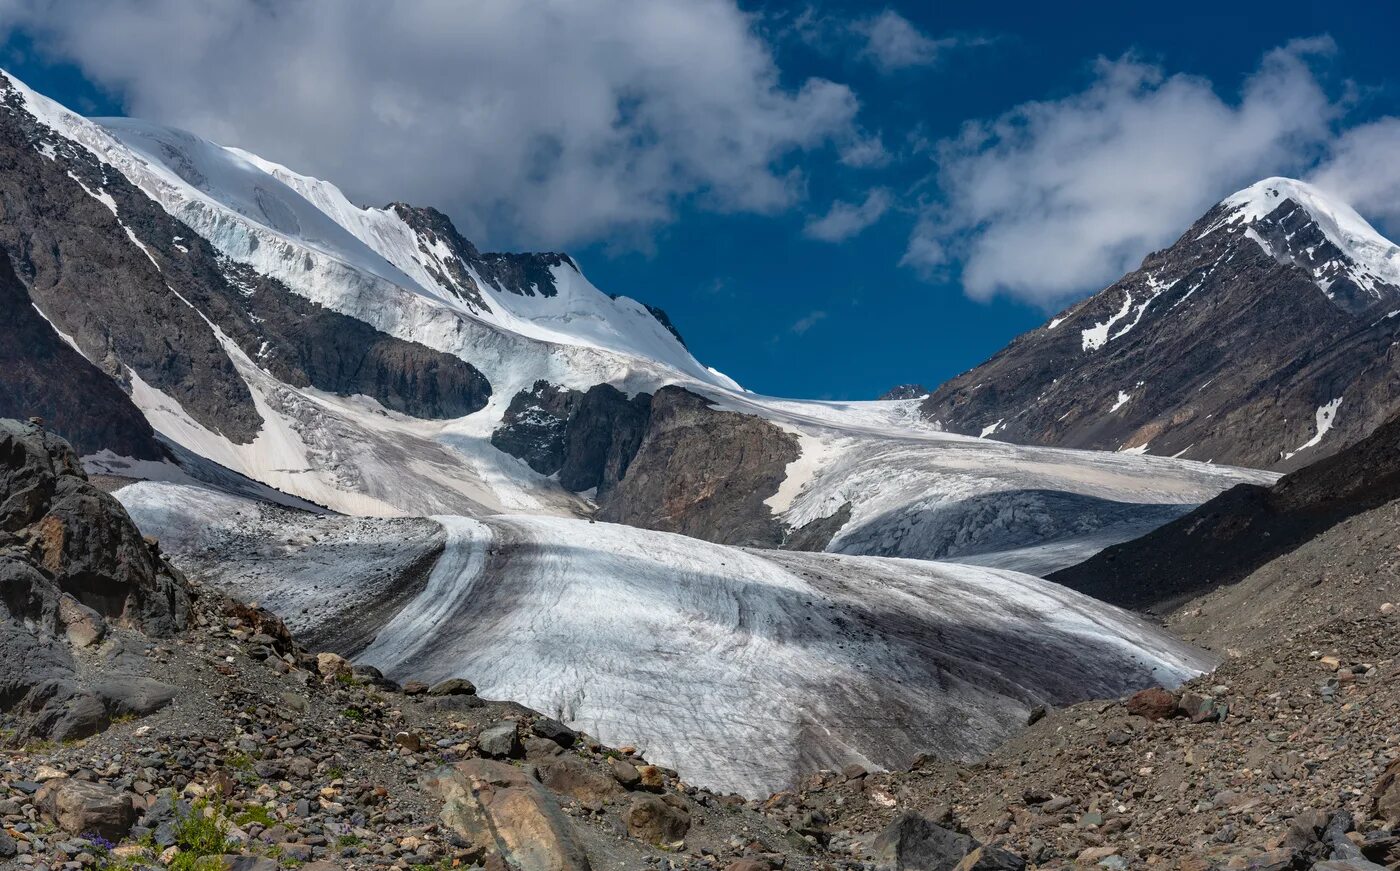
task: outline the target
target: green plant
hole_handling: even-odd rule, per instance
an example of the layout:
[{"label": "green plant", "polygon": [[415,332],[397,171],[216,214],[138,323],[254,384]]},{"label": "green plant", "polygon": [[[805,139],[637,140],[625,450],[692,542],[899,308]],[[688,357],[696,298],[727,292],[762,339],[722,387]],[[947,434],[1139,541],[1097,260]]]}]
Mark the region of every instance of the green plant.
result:
[{"label": "green plant", "polygon": [[227,766],[239,771],[251,771],[254,767],[254,761],[248,754],[240,752],[235,752],[228,755],[224,761]]},{"label": "green plant", "polygon": [[341,848],[356,847],[364,843],[360,837],[352,834],[346,834],[337,837],[337,846]]},{"label": "green plant", "polygon": [[268,809],[261,805],[251,804],[235,817],[234,821],[237,825],[242,826],[257,824],[267,828],[273,827],[277,822]]},{"label": "green plant", "polygon": [[188,813],[177,815],[174,834],[176,846],[181,850],[170,864],[171,871],[194,871],[201,857],[222,854],[229,851],[230,845],[227,836],[227,825],[223,818],[220,807],[212,804],[206,799],[199,799],[192,804]]},{"label": "green plant", "polygon": [[357,722],[362,722],[365,718],[365,714],[360,708],[352,706],[353,707],[348,707],[343,711],[343,715],[350,720]]}]

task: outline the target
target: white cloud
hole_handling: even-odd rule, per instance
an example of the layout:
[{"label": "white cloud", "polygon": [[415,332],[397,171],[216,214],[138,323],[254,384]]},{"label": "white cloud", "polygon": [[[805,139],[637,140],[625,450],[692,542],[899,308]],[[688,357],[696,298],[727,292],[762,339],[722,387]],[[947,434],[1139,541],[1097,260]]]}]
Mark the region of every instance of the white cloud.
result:
[{"label": "white cloud", "polygon": [[803,335],[819,322],[828,316],[826,311],[822,310],[814,310],[796,321],[790,328],[793,333],[799,335]]},{"label": "white cloud", "polygon": [[1310,65],[1333,48],[1329,39],[1299,41],[1268,53],[1232,103],[1223,100],[1206,80],[1184,75],[1165,75],[1161,69],[1129,58],[1098,61],[1094,82],[1085,90],[1059,100],[1023,104],[993,121],[967,124],[960,136],[937,145],[939,199],[927,208],[912,235],[904,263],[936,272],[960,266],[964,291],[979,299],[1003,293],[1047,305],[1107,284],[1135,266],[1147,252],[1170,242],[1218,199],[1266,175],[1295,173],[1309,165],[1329,137],[1339,110],[1322,89]]},{"label": "white cloud", "polygon": [[1393,232],[1400,231],[1400,118],[1388,117],[1347,130],[1333,143],[1326,158],[1308,179],[1323,189],[1338,195],[1363,214],[1386,223]]},{"label": "white cloud", "polygon": [[913,24],[893,9],[887,9],[880,14],[856,23],[853,28],[865,38],[864,54],[880,69],[891,72],[912,67],[925,66],[935,62],[940,52],[957,44],[958,40],[951,37],[933,39],[920,32]]},{"label": "white cloud", "polygon": [[889,163],[891,156],[885,147],[880,136],[871,134],[870,136],[860,136],[846,143],[839,148],[839,158],[841,163],[849,167],[860,168],[880,167]]},{"label": "white cloud", "polygon": [[859,234],[879,220],[891,206],[891,195],[887,189],[877,188],[870,191],[862,203],[835,201],[826,215],[808,221],[804,228],[804,234],[810,238],[828,242],[840,242]]},{"label": "white cloud", "polygon": [[461,220],[468,235],[533,246],[574,244],[610,235],[642,234],[671,219],[678,203],[690,197],[714,210],[770,213],[788,208],[801,196],[805,180],[790,159],[796,152],[861,141],[853,120],[859,106],[849,87],[816,77],[785,86],[769,47],[733,0],[594,0],[560,3],[543,0],[403,1],[224,0],[213,4],[169,0],[0,0],[0,26],[25,28],[44,52],[75,62],[88,77],[122,96],[130,113],[184,128],[337,182],[358,198],[377,205],[398,198],[443,208]]}]

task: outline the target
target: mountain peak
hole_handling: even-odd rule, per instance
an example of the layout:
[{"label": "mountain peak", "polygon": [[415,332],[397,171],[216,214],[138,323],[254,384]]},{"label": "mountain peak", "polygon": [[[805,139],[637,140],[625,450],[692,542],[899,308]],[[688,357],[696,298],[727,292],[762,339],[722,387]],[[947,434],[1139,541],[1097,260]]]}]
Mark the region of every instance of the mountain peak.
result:
[{"label": "mountain peak", "polygon": [[1362,307],[1400,289],[1400,247],[1383,236],[1347,203],[1311,184],[1287,177],[1270,177],[1262,180],[1224,199],[1214,211],[1217,215],[1202,236],[1223,228],[1240,229],[1275,259],[1307,269],[1324,292],[1336,302],[1338,291],[1348,297],[1360,291],[1352,306]]}]

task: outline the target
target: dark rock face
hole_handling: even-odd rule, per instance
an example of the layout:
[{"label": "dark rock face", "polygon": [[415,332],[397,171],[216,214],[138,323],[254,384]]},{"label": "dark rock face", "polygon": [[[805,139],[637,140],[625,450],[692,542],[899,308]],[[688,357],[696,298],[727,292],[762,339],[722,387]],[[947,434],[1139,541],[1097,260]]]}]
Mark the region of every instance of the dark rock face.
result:
[{"label": "dark rock face", "polygon": [[[251,441],[261,424],[250,394],[212,330],[192,306],[201,307],[218,324],[227,320],[203,290],[207,280],[197,274],[196,260],[206,273],[218,273],[211,259],[180,254],[174,246],[177,236],[192,242],[194,236],[115,172],[109,172],[93,155],[56,136],[29,115],[17,90],[0,80],[0,246],[8,250],[36,305],[110,376],[124,382],[128,366],[144,380],[175,398],[197,421],[238,441]],[[122,219],[93,194],[101,190],[113,200]],[[146,251],[132,243],[122,226],[128,226],[147,246]],[[42,146],[52,150],[52,161],[36,150]]]},{"label": "dark rock face", "polygon": [[294,386],[312,386],[339,394],[367,393],[391,409],[422,417],[460,416],[483,407],[490,391],[484,376],[464,361],[393,337],[290,293],[284,286],[220,256],[209,244],[89,152],[56,135],[29,115],[18,92],[3,80],[0,89],[0,245],[7,250],[33,301],[107,376],[126,384],[130,371],[175,399],[198,423],[239,443],[251,442],[263,425],[250,393],[211,322],[253,362]]},{"label": "dark rock face", "polygon": [[1212,587],[1237,581],[1275,557],[1291,551],[1344,520],[1400,498],[1400,417],[1394,418],[1355,445],[1281,479],[1272,487],[1241,484],[1143,537],[1111,547],[1084,562],[1050,575],[1048,579],[1117,605],[1161,610]]},{"label": "dark rock face", "polygon": [[577,492],[597,487],[597,499],[604,500],[624,477],[640,447],[651,416],[652,396],[641,393],[631,399],[611,385],[595,385],[583,394],[570,420],[559,479],[564,488]]},{"label": "dark rock face", "polygon": [[111,379],[68,345],[34,308],[27,292],[15,275],[7,257],[0,257],[0,319],[8,325],[6,339],[0,342],[0,416],[26,419],[35,415],[44,419],[51,430],[69,441],[83,457],[107,449],[120,456],[151,460],[162,459],[166,454],[148,422]]},{"label": "dark rock face", "polygon": [[403,203],[392,203],[389,207],[411,228],[420,235],[423,251],[437,260],[443,259],[427,247],[429,243],[440,244],[452,253],[446,262],[447,273],[433,276],[455,290],[462,299],[477,308],[491,309],[467,267],[470,266],[485,281],[504,291],[518,295],[552,297],[558,293],[551,268],[565,266],[577,270],[577,266],[568,255],[560,253],[481,253],[476,246],[459,233],[448,216],[431,207],[418,207]]},{"label": "dark rock face", "polygon": [[[602,520],[680,533],[722,543],[764,546],[782,545],[788,532],[763,502],[777,491],[786,473],[786,466],[799,455],[796,438],[758,417],[713,409],[705,398],[678,387],[664,387],[654,395],[640,394],[631,398],[609,385],[596,385],[585,392],[561,389],[542,380],[513,398],[501,426],[492,436],[493,446],[521,459],[539,474],[556,475],[563,486],[578,493],[595,487]],[[834,525],[828,521],[799,532],[800,549],[820,549],[849,517],[849,508]]]},{"label": "dark rock face", "polygon": [[562,467],[569,421],[577,407],[580,396],[579,392],[559,388],[545,381],[537,381],[530,390],[517,393],[504,414],[502,424],[492,435],[492,444],[500,450],[525,461],[533,470],[543,475],[552,475]]},{"label": "dark rock face", "polygon": [[852,503],[847,501],[834,513],[828,517],[815,519],[804,525],[791,530],[782,545],[783,549],[802,551],[823,552],[830,543],[832,538],[849,522],[852,514]]},{"label": "dark rock face", "polygon": [[246,316],[260,329],[259,345],[255,350],[256,361],[280,380],[297,387],[309,386],[340,395],[368,394],[386,407],[418,418],[439,419],[461,417],[484,408],[492,389],[483,374],[462,359],[384,334],[358,319],[334,312],[290,292],[280,282],[260,276],[247,266],[225,263],[226,272],[237,277],[239,285],[248,291]]},{"label": "dark rock face", "polygon": [[109,622],[153,635],[168,635],[186,625],[190,602],[187,583],[141,536],[120,504],[110,495],[89,484],[70,445],[33,425],[0,419],[0,709],[15,716],[24,734],[59,739],[84,737],[105,728],[113,716],[150,713],[170,701],[168,688],[156,681],[122,674],[118,668],[105,672],[99,686],[87,686],[78,676],[73,651],[101,640]]},{"label": "dark rock face", "polygon": [[721,543],[754,546],[776,546],[782,542],[785,530],[763,501],[777,492],[789,464],[801,454],[796,438],[761,418],[714,409],[706,399],[679,387],[664,387],[654,395],[647,433],[625,476],[604,505],[599,519],[685,534]]},{"label": "dark rock face", "polygon": [[915,399],[931,394],[929,390],[921,384],[906,384],[896,386],[878,397],[878,401],[901,400]]},{"label": "dark rock face", "polygon": [[[1149,255],[1138,269],[1100,293],[1064,311],[1049,324],[1021,336],[987,362],[941,386],[921,408],[951,431],[976,435],[995,425],[994,438],[1015,442],[1110,450],[1143,447],[1153,454],[1285,470],[1297,468],[1364,438],[1400,405],[1400,318],[1385,317],[1400,298],[1400,289],[1379,283],[1370,292],[1356,287],[1344,268],[1350,263],[1299,204],[1284,197],[1270,214],[1249,224],[1215,226],[1230,213],[1224,205],[1213,208],[1170,248]],[[1303,447],[1316,435],[1318,409],[1344,396],[1331,430],[1317,446]],[[1245,231],[1268,244],[1268,252]]]},{"label": "dark rock face", "polygon": [[644,306],[661,325],[676,338],[677,341],[684,347],[688,347],[684,338],[667,313],[659,307],[649,304],[643,303]]},{"label": "dark rock face", "polygon": [[526,461],[531,468],[543,475],[558,474],[561,485],[575,493],[597,487],[597,497],[602,500],[625,474],[642,441],[650,415],[651,395],[642,393],[630,399],[611,385],[595,385],[585,392],[562,389],[541,380],[530,389],[515,395],[503,418],[503,425],[492,434],[493,446]]}]

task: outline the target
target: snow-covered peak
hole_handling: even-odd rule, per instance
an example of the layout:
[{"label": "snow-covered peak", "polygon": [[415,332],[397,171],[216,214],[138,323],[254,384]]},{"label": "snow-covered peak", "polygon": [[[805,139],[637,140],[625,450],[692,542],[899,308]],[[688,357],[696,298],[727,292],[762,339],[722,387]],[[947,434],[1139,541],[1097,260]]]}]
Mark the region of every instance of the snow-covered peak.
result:
[{"label": "snow-covered peak", "polygon": [[1245,226],[1247,235],[1252,227],[1275,213],[1280,207],[1291,202],[1304,211],[1325,238],[1347,262],[1335,262],[1326,258],[1319,259],[1311,247],[1296,251],[1297,245],[1286,246],[1289,250],[1280,250],[1279,242],[1292,243],[1295,235],[1290,232],[1281,240],[1273,240],[1256,232],[1249,236],[1274,257],[1282,259],[1312,261],[1298,264],[1309,268],[1325,290],[1343,275],[1362,290],[1377,296],[1380,284],[1400,288],[1400,247],[1384,237],[1351,207],[1339,199],[1306,182],[1283,177],[1271,177],[1260,181],[1223,200],[1219,206],[1225,213],[1207,232],[1226,226]]},{"label": "snow-covered peak", "polygon": [[[529,341],[604,351],[616,360],[602,365],[606,378],[621,377],[640,368],[670,370],[676,376],[732,389],[737,385],[700,364],[673,332],[643,305],[625,297],[612,297],[593,286],[566,255],[481,255],[467,242],[454,246],[440,234],[404,220],[404,207],[375,208],[356,205],[335,184],[298,173],[238,148],[222,146],[184,131],[131,118],[85,119],[8,78],[35,119],[119,171],[173,215],[186,222],[222,254],[285,283],[293,291],[339,311],[374,322],[371,313],[399,307],[404,294]],[[427,335],[404,334],[403,338],[443,347]],[[505,276],[529,278],[524,290],[503,281]],[[593,366],[584,380],[600,377]]]}]

